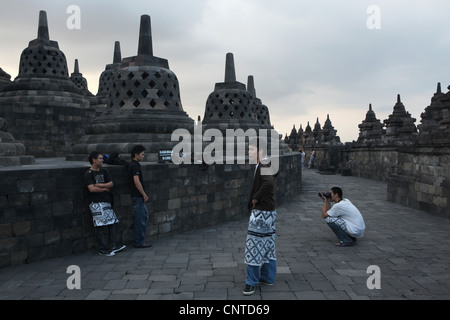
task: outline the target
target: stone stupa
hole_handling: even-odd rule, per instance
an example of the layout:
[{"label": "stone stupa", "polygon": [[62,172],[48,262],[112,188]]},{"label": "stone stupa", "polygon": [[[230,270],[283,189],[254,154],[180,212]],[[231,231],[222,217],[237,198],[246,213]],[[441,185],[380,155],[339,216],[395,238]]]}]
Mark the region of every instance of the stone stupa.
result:
[{"label": "stone stupa", "polygon": [[94,150],[107,154],[118,152],[123,157],[129,158],[129,153],[134,145],[141,144],[146,148],[146,157],[144,161],[156,162],[159,158],[159,151],[172,149],[178,142],[171,142],[172,132],[177,129],[186,129],[192,132],[194,125],[194,120],[189,117],[182,107],[178,80],[175,74],[169,68],[168,60],[153,55],[150,15],[141,15],[138,55],[132,57],[124,58],[119,68],[115,71],[105,112],[100,116],[91,121],[85,128],[85,134],[74,147],[74,154],[66,156],[66,160],[74,160],[85,159],[88,153]]},{"label": "stone stupa", "polygon": [[369,104],[369,110],[367,111],[365,120],[360,124],[358,126],[360,131],[358,139],[358,143],[363,143],[371,141],[380,141],[385,133],[383,126],[380,120],[376,118],[376,115],[372,108],[372,104]]},{"label": "stone stupa", "polygon": [[0,116],[8,120],[8,130],[17,140],[24,144],[28,152],[37,157],[48,157],[63,156],[71,150],[71,144],[82,136],[84,127],[91,115],[89,100],[83,94],[83,90],[77,87],[69,76],[66,58],[64,54],[59,48],[58,43],[50,39],[46,11],[40,11],[37,38],[29,42],[28,47],[23,50],[20,58],[19,73],[12,83],[5,86],[0,94]]},{"label": "stone stupa", "polygon": [[95,104],[107,104],[109,99],[110,91],[112,87],[115,73],[120,69],[122,59],[121,54],[120,41],[115,41],[113,57],[113,63],[105,65],[105,70],[101,74],[99,78],[99,82],[97,95],[95,97]]},{"label": "stone stupa", "polygon": [[203,119],[203,125],[205,129],[215,128],[223,132],[227,129],[260,129],[265,127],[258,121],[256,106],[256,96],[252,95],[246,88],[245,84],[237,81],[235,70],[234,57],[232,53],[227,53],[226,57],[225,74],[225,82],[216,83],[213,92],[208,96]]},{"label": "stone stupa", "polygon": [[393,108],[393,112],[384,122],[386,128],[386,132],[384,136],[384,141],[388,143],[401,144],[408,144],[412,143],[417,136],[417,129],[414,123],[415,123],[416,119],[412,117],[410,113],[406,111],[405,107],[401,100],[400,93],[397,96],[397,101]]}]

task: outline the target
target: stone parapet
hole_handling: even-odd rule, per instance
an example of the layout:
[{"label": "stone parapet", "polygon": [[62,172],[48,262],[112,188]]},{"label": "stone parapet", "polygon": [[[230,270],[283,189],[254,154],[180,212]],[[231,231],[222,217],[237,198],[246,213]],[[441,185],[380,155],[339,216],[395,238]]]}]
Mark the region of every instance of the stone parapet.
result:
[{"label": "stone parapet", "polygon": [[399,150],[398,156],[399,168],[397,174],[392,174],[388,180],[388,190],[387,194],[389,200],[434,214],[450,218],[450,145],[445,146],[427,145],[418,147],[403,148]]},{"label": "stone parapet", "polygon": [[[83,183],[83,174],[88,168],[88,162],[75,162],[58,160],[54,166],[49,159],[41,159],[33,166],[12,167],[0,169],[2,177],[0,188],[0,266],[14,265],[67,255],[88,250],[95,247],[92,219],[88,206],[88,192]],[[147,234],[151,238],[182,232],[248,216],[247,206],[253,176],[253,165],[214,165],[210,166],[143,163],[143,174],[145,178],[145,187],[151,197],[148,206],[150,217]],[[128,244],[134,240],[134,211],[130,196],[125,166],[105,166],[110,172],[114,182],[113,196],[114,202],[113,207],[120,220],[119,239]],[[301,183],[301,172],[299,154],[293,154],[280,157],[280,168],[277,178],[277,200],[279,204],[288,201],[300,193]]]}]

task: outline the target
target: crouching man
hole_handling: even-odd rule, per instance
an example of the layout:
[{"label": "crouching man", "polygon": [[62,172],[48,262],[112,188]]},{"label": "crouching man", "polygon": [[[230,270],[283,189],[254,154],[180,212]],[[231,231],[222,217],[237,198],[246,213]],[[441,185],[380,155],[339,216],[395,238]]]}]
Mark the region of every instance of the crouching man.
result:
[{"label": "crouching man", "polygon": [[[357,238],[361,238],[364,234],[365,228],[364,220],[359,210],[347,199],[343,197],[342,189],[338,187],[333,187],[329,193],[319,193],[319,196],[323,199],[322,216],[326,221],[328,225],[340,241],[335,245],[341,247],[356,245]],[[331,202],[335,202],[333,206],[331,206]]]}]

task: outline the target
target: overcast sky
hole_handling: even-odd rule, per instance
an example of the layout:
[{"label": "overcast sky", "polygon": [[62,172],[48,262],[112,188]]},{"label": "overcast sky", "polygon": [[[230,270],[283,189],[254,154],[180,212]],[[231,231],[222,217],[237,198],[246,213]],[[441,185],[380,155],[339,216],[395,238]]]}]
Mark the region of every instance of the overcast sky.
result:
[{"label": "overcast sky", "polygon": [[[87,80],[89,89],[93,94],[97,93],[99,76],[107,64],[112,64],[114,41],[120,41],[123,58],[137,55],[140,15],[145,14],[151,15],[154,56],[168,59],[170,68],[179,78],[183,108],[191,118],[203,117],[207,97],[214,89],[215,82],[224,82],[225,58],[227,52],[234,53],[237,80],[246,84],[248,75],[254,75],[257,96],[269,108],[272,124],[282,134],[289,134],[293,126],[305,128],[308,120],[313,128],[317,118],[323,127],[327,113],[343,142],[357,140],[359,133],[358,125],[362,122],[371,102],[378,119],[385,120],[391,114],[399,93],[406,108],[416,120],[416,125],[420,124],[420,115],[429,104],[439,81],[445,93],[450,82],[450,1],[446,0],[276,0],[132,0],[128,1],[102,0],[0,0],[0,67],[14,78],[18,75],[20,54],[37,35],[39,10],[47,11],[50,39],[58,42],[68,61],[69,73],[73,72],[74,59],[79,59],[80,71]],[[80,7],[80,29],[71,29],[66,26],[72,15],[66,11],[71,4]]]}]

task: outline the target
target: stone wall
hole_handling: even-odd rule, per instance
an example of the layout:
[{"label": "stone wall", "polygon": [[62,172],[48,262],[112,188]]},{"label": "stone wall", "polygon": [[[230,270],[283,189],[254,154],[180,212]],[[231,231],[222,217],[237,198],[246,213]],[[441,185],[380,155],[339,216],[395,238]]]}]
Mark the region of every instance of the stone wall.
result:
[{"label": "stone wall", "polygon": [[15,97],[4,102],[5,98],[0,99],[1,106],[0,111],[0,116],[6,119],[8,123],[7,130],[19,141],[25,145],[27,154],[31,154],[37,157],[60,157],[72,152],[72,143],[80,139],[84,134],[84,128],[87,122],[96,115],[96,107],[84,108],[59,105],[57,101],[45,105],[29,103],[21,103],[21,97]]},{"label": "stone wall", "polygon": [[384,145],[370,145],[366,146],[362,145],[354,145],[354,146],[344,148],[344,155],[345,163],[341,163],[341,167],[351,170],[351,175],[370,179],[382,181],[386,182],[391,174],[396,174],[398,169],[398,148],[394,146]]},{"label": "stone wall", "polygon": [[450,218],[450,146],[445,147],[427,146],[415,146],[417,147],[401,148],[398,154],[398,173],[391,175],[387,185],[388,189],[387,196],[389,200],[434,214]]},{"label": "stone wall", "polygon": [[[2,169],[0,173],[2,182],[0,186],[0,266],[15,265],[82,252],[95,247],[92,222],[88,209],[87,190],[83,184],[83,175],[89,165],[69,166],[63,160],[57,168],[24,166],[20,170]],[[204,167],[199,165],[143,164],[143,171],[146,187],[150,196],[148,235],[153,238],[203,227],[247,216],[247,204],[252,181],[252,168],[248,165],[215,165]],[[127,244],[131,244],[134,238],[133,227],[134,210],[130,199],[125,167],[121,166],[107,166],[114,180],[114,208],[120,220],[120,239]],[[277,199],[280,204],[299,194],[301,185],[301,172],[299,154],[291,154],[280,157],[280,168],[277,178]]]}]

